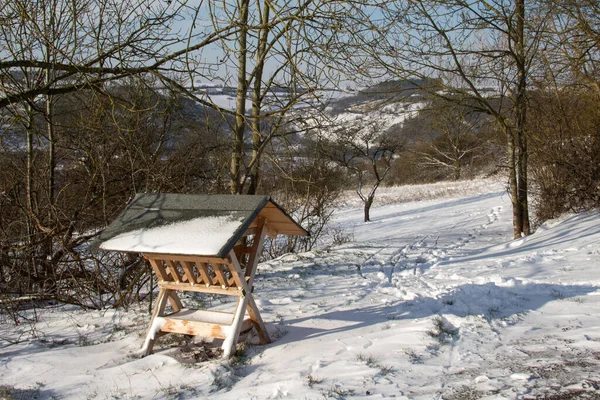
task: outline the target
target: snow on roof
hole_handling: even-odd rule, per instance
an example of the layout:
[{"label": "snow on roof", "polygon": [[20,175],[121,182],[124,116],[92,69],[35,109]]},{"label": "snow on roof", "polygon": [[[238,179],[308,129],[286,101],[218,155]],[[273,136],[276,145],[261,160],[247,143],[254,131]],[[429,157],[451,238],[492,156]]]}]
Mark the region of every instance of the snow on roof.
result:
[{"label": "snow on roof", "polygon": [[137,229],[121,233],[110,239],[105,241],[100,245],[100,249],[128,252],[137,252],[192,255],[217,255],[244,222],[244,217],[232,213],[224,215],[196,218],[186,221],[171,223],[154,227]]},{"label": "snow on roof", "polygon": [[139,194],[125,209],[99,236],[95,244],[100,249],[117,251],[188,255],[216,256],[224,258],[263,210],[268,205],[267,223],[274,232],[280,230],[287,234],[305,235],[308,233],[294,222],[269,196],[251,195],[192,195],[159,193],[161,194]]}]

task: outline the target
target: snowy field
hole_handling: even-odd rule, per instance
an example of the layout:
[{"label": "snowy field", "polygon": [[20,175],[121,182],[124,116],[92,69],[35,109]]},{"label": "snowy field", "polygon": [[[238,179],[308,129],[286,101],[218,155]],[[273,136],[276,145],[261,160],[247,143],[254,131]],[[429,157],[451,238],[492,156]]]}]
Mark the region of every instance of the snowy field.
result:
[{"label": "snowy field", "polygon": [[[252,399],[394,398],[405,399],[600,399],[600,216],[594,212],[567,217],[542,225],[534,235],[513,242],[510,201],[501,185],[482,180],[445,190],[441,184],[430,188],[441,192],[413,202],[402,193],[418,190],[429,193],[426,187],[388,189],[381,192],[383,201],[372,209],[373,223],[362,224],[362,210],[349,200],[336,214],[336,222],[352,240],[339,246],[301,254],[291,254],[259,265],[255,295],[275,342],[267,346],[250,345],[234,359],[201,361],[211,344],[188,343],[173,334],[160,339],[153,356],[138,358],[148,317],[146,303],[138,309],[87,311],[61,307],[37,310],[38,323],[24,323],[16,328],[4,321],[0,329],[0,397],[80,399],[185,399],[189,398]],[[204,299],[204,305],[224,309],[233,306],[217,298]],[[201,307],[199,298],[186,298]]]}]

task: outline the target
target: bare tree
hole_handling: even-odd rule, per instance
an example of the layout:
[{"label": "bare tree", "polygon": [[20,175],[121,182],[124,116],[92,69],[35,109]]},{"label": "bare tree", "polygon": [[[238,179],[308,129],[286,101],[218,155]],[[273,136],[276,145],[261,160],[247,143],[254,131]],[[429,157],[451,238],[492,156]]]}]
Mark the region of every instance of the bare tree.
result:
[{"label": "bare tree", "polygon": [[556,80],[559,85],[573,84],[585,85],[595,91],[596,96],[600,96],[600,4],[594,0],[571,1],[561,1],[549,0],[543,4],[551,11],[553,16],[546,40],[550,44],[544,53],[547,60],[544,71],[545,84],[553,85]]},{"label": "bare tree", "polygon": [[[388,130],[381,122],[362,119],[353,120],[351,126],[335,126],[319,135],[319,141],[323,152],[334,162],[355,174],[357,187],[356,191],[364,205],[364,222],[370,221],[370,211],[377,190],[386,177],[392,166],[393,156],[405,146],[402,139]],[[365,185],[369,186],[365,192]]]},{"label": "bare tree", "polygon": [[[190,4],[186,1],[132,0],[117,2],[108,1],[26,0],[17,0],[7,3],[0,11],[0,56],[0,109],[34,101],[40,95],[59,95],[87,88],[101,90],[107,82],[144,73],[151,73],[172,84],[174,73],[187,71],[182,67],[192,54],[236,32],[235,26],[229,25],[217,29],[213,26],[204,26],[194,29],[194,24],[187,30],[178,29],[175,23],[182,18],[193,18],[205,7],[204,2]],[[198,74],[202,73],[202,69],[198,67]]]},{"label": "bare tree", "polygon": [[334,39],[344,34],[338,27],[345,22],[356,21],[362,6],[347,2],[334,3],[324,0],[283,1],[276,3],[265,1],[251,2],[244,0],[215,14],[224,16],[213,21],[216,26],[226,26],[234,23],[239,27],[235,37],[223,37],[220,41],[225,68],[234,71],[236,86],[235,118],[230,128],[233,134],[230,170],[230,188],[232,193],[256,193],[260,182],[260,164],[262,154],[272,140],[280,140],[302,129],[299,114],[294,112],[298,107],[304,107],[304,113],[319,110],[314,105],[320,101],[319,89],[338,83],[339,74],[331,74],[330,50],[339,45]]},{"label": "bare tree", "polygon": [[528,195],[528,154],[526,120],[528,103],[527,91],[543,32],[548,21],[545,11],[535,3],[522,0],[494,0],[482,2],[444,1],[386,2],[383,9],[385,23],[378,26],[380,34],[379,40],[371,44],[373,61],[369,66],[376,71],[381,71],[401,79],[428,78],[427,83],[436,82],[431,87],[421,87],[433,96],[458,103],[489,115],[506,139],[507,166],[509,174],[509,185],[512,202],[514,237],[530,234]]}]

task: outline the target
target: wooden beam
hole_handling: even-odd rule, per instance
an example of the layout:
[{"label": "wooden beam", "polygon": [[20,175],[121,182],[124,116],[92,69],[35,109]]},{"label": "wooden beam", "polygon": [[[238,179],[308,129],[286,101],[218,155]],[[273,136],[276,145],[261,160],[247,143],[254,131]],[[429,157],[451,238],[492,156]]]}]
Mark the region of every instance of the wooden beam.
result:
[{"label": "wooden beam", "polygon": [[[236,311],[236,317],[241,318],[247,310],[254,326],[256,329],[262,344],[267,344],[271,342],[268,332],[252,295],[252,275],[246,279],[242,271],[234,251],[231,251],[229,255],[230,262],[229,267],[238,287],[242,287],[242,294],[239,299]],[[228,349],[231,350],[239,338],[239,331],[236,330],[236,321],[234,317],[234,322],[232,325],[233,336],[232,340],[234,344],[228,343],[223,345],[224,355],[226,356]],[[262,248],[261,240],[257,240],[253,245],[256,244],[256,248]],[[264,241],[264,232],[258,239],[261,237]],[[243,311],[239,309],[243,307]]]},{"label": "wooden beam", "polygon": [[202,285],[193,285],[186,283],[164,282],[159,282],[159,287],[171,290],[189,291],[194,292],[214,294],[218,294],[232,296],[240,296],[241,291],[234,287],[230,287],[222,288],[222,286],[212,285],[208,286]]},{"label": "wooden beam", "polygon": [[201,260],[206,263],[224,263],[225,260],[216,256],[212,255],[187,255],[175,254],[153,253],[146,253],[143,255],[150,259],[150,258],[162,260],[171,259],[169,260],[185,261],[189,261],[196,262],[196,260]]},{"label": "wooden beam", "polygon": [[155,329],[154,324],[155,319],[164,315],[164,311],[166,306],[167,300],[167,294],[168,290],[164,288],[161,288],[157,297],[157,301],[152,315],[144,344],[142,350],[145,356],[150,355],[153,349],[154,343],[160,330]]},{"label": "wooden beam", "polygon": [[227,265],[231,273],[233,279],[237,287],[243,291],[250,292],[251,290],[247,283],[244,279],[244,274],[242,270],[238,260],[235,254],[236,253],[231,250],[229,260],[230,258],[230,263]]},{"label": "wooden beam", "polygon": [[242,329],[244,318],[246,311],[249,298],[253,295],[250,293],[246,293],[245,296],[243,291],[239,298],[236,310],[235,311],[233,321],[230,329],[226,338],[223,343],[222,347],[223,351],[223,356],[228,359],[235,351],[236,346]]},{"label": "wooden beam", "polygon": [[268,230],[268,225],[265,219],[261,218],[258,222],[259,226],[259,230],[254,239],[252,246],[252,251],[249,258],[248,262],[246,266],[246,270],[245,274],[250,278],[248,282],[249,287],[252,288],[258,262],[261,253],[263,248],[264,242],[265,237]]},{"label": "wooden beam", "polygon": [[169,301],[170,302],[174,312],[178,312],[182,310],[183,306],[175,290],[169,290],[168,289],[167,294]]},{"label": "wooden beam", "polygon": [[259,312],[258,307],[255,302],[253,296],[251,296],[248,302],[248,306],[247,310],[251,320],[255,327],[260,340],[261,344],[265,345],[271,343],[271,340],[263,320]]},{"label": "wooden beam", "polygon": [[144,257],[148,260],[154,271],[160,282],[161,281],[169,281],[168,276],[166,271],[163,266],[162,261],[151,258],[147,258],[145,254]]}]

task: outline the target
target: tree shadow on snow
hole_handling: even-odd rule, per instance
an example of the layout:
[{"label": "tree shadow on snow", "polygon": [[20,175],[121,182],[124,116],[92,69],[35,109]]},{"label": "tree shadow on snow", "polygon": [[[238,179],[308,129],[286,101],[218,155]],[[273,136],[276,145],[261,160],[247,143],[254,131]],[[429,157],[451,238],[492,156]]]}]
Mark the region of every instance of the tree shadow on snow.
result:
[{"label": "tree shadow on snow", "polygon": [[551,301],[562,301],[598,291],[599,287],[584,285],[560,285],[531,283],[525,284],[515,283],[511,286],[499,286],[494,283],[468,284],[455,287],[439,297],[419,297],[413,300],[395,302],[351,309],[338,310],[310,316],[285,320],[284,328],[287,333],[270,346],[277,346],[312,338],[325,337],[331,334],[356,330],[393,320],[420,319],[442,314],[448,314],[463,317],[474,315],[483,317],[489,322],[500,319],[507,320],[514,316],[520,316],[530,311],[539,309]]},{"label": "tree shadow on snow", "polygon": [[438,265],[449,265],[458,262],[464,263],[467,262],[506,257],[510,259],[532,254],[538,251],[553,253],[558,253],[563,252],[571,246],[580,248],[588,244],[596,244],[600,235],[600,225],[596,223],[599,216],[595,213],[591,213],[587,215],[578,214],[563,221],[558,226],[551,229],[539,229],[533,234],[523,238],[515,240],[505,244],[488,247],[472,251],[468,254],[455,260],[442,262]]}]

